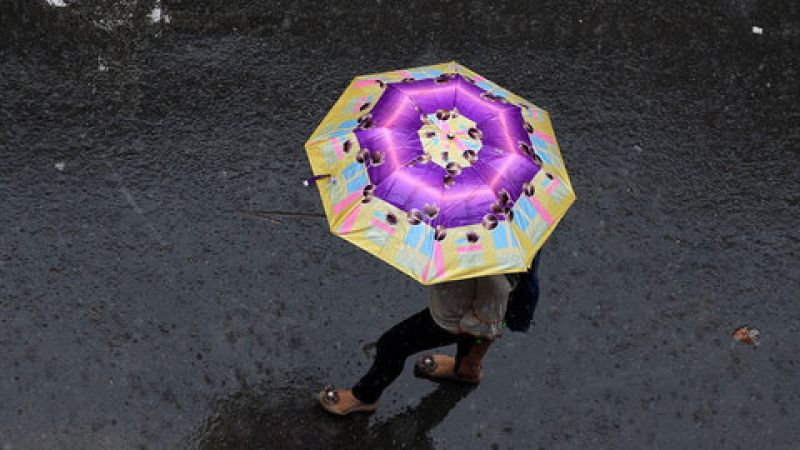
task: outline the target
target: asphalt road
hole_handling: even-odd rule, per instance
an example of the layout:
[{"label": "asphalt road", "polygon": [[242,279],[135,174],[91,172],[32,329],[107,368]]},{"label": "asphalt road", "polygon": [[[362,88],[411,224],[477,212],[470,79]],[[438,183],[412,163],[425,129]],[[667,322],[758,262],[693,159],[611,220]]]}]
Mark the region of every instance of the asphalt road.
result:
[{"label": "asphalt road", "polygon": [[[732,448],[792,449],[800,443],[800,269],[798,225],[800,218],[800,7],[788,1],[722,0],[683,5],[676,2],[442,2],[335,2],[316,9],[303,2],[198,1],[72,2],[4,0],[0,6],[0,402],[0,450],[52,448],[516,448]],[[507,333],[488,354],[480,387],[439,386],[412,377],[410,361],[373,416],[331,417],[320,410],[313,396],[323,384],[352,385],[371,363],[374,343],[384,330],[425,306],[424,289],[401,273],[329,233],[325,221],[313,217],[260,220],[236,212],[242,210],[322,211],[318,193],[300,184],[310,171],[302,145],[354,75],[456,60],[549,111],[578,198],[542,252],[543,295],[530,334]],[[732,330],[746,324],[762,331],[759,346],[734,345]]]}]

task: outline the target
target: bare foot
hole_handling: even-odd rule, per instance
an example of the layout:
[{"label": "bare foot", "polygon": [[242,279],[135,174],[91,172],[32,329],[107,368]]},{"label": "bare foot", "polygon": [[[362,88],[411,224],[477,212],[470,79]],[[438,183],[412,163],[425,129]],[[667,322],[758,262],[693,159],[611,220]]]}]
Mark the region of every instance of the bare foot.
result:
[{"label": "bare foot", "polygon": [[319,400],[323,408],[332,413],[339,415],[345,415],[351,412],[369,412],[374,411],[377,407],[377,402],[370,404],[363,403],[355,397],[350,389],[337,389],[327,388],[319,393]]},{"label": "bare foot", "polygon": [[482,375],[480,369],[480,365],[468,365],[463,362],[457,373],[455,370],[455,359],[447,355],[436,354],[434,355],[425,355],[419,358],[415,367],[415,372],[422,375],[430,378],[447,379],[471,383],[476,383],[480,382]]}]

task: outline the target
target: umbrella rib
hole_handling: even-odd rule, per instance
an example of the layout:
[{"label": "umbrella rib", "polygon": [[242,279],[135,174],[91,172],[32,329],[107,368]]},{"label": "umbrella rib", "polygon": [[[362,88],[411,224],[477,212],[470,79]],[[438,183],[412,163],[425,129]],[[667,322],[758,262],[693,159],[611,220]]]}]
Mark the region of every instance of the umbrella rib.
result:
[{"label": "umbrella rib", "polygon": [[421,109],[415,98],[410,95],[402,89],[402,83],[390,83],[389,85],[390,87],[394,86],[396,90],[409,99],[414,105],[417,109],[421,111]]},{"label": "umbrella rib", "polygon": [[[388,131],[389,137],[386,139],[394,139],[395,135],[391,134],[393,132],[397,133],[399,130],[407,135],[403,136],[403,141],[414,141],[414,139],[418,139],[418,131],[414,131],[402,129],[385,128],[379,125],[376,129],[380,129]],[[415,155],[414,157],[406,161],[401,164],[397,164],[395,171],[407,165],[412,161],[420,155]],[[381,183],[375,183],[370,176],[370,182],[376,186]],[[405,143],[398,146],[402,149],[407,148]],[[420,142],[422,151],[424,154],[425,149],[423,144]],[[388,176],[383,178],[385,179],[389,177]],[[359,146],[361,143],[359,139]],[[357,134],[356,136],[357,140],[358,138]]]}]

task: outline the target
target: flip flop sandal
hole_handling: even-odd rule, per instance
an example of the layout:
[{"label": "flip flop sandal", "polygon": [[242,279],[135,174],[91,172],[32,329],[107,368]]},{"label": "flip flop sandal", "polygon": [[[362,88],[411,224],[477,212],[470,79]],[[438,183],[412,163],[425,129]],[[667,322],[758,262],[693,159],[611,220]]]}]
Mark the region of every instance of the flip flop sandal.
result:
[{"label": "flip flop sandal", "polygon": [[376,410],[378,406],[378,402],[369,404],[359,403],[345,409],[339,409],[335,407],[340,401],[339,390],[334,389],[331,385],[326,385],[324,389],[320,393],[319,400],[323,408],[329,412],[339,415],[346,415],[352,412],[372,412]]},{"label": "flip flop sandal", "polygon": [[479,384],[483,376],[482,372],[477,379],[465,377],[459,375],[452,371],[443,369],[435,360],[435,356],[448,357],[445,355],[438,355],[426,354],[417,358],[414,369],[414,375],[418,377],[430,379],[436,381],[444,379],[447,380],[471,384]]}]

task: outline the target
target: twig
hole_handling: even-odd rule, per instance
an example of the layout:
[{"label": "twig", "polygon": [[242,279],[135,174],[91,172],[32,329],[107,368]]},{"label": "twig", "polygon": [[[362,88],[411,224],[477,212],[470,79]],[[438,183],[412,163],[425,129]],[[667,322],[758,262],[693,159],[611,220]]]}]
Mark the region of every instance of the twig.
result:
[{"label": "twig", "polygon": [[283,211],[247,210],[236,210],[236,212],[245,216],[254,218],[267,219],[274,223],[281,223],[271,219],[274,217],[283,217],[306,218],[326,218],[325,214],[319,213],[294,212],[290,211]]}]

